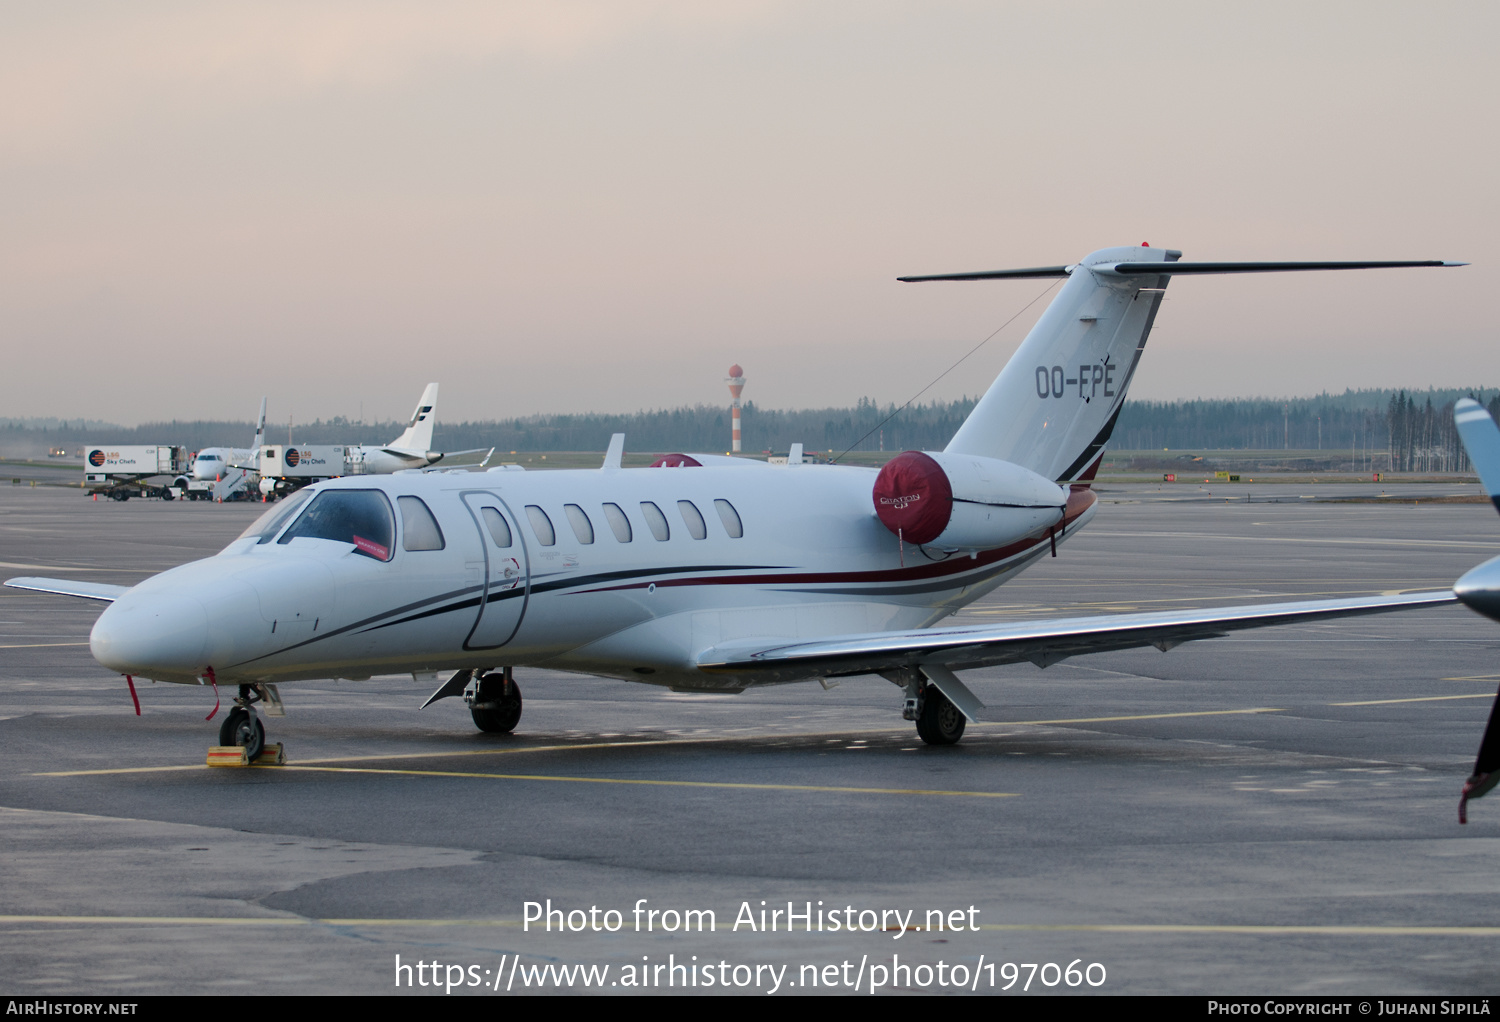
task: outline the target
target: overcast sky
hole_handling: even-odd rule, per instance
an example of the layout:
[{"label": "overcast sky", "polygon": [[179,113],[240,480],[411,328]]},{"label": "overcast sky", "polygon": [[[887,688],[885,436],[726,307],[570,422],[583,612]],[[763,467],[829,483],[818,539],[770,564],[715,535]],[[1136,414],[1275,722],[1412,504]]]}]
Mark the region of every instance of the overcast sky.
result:
[{"label": "overcast sky", "polygon": [[[609,411],[727,401],[725,369],[738,360],[750,379],[744,395],[773,408],[904,400],[1043,290],[1047,281],[899,285],[896,275],[1074,262],[1094,248],[1148,241],[1198,259],[1448,259],[1473,261],[1467,268],[1174,281],[1131,395],[1149,398],[1310,394],[1350,386],[1500,386],[1490,256],[1497,220],[1497,3],[1137,3],[496,2],[15,3],[0,5],[0,415],[89,416],[127,423],[163,418],[251,418],[265,393],[274,418],[405,418],[427,380],[442,382],[439,418],[452,421],[549,411]],[[943,399],[982,392],[1023,336],[1040,303],[929,393]]]}]

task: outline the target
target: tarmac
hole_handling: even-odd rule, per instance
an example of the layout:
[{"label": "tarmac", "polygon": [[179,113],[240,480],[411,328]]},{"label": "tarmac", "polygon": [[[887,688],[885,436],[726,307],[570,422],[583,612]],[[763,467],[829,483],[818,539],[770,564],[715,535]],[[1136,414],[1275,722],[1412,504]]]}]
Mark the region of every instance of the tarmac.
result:
[{"label": "tarmac", "polygon": [[[900,714],[900,690],[875,677],[714,697],[518,667],[526,711],[514,736],[480,734],[459,699],[417,710],[434,685],[408,676],[283,686],[288,715],[265,722],[287,752],[287,766],[212,770],[202,763],[218,732],[211,689],[141,683],[138,718],[123,681],[93,663],[86,644],[98,603],[0,589],[0,994],[295,993],[515,994],[525,992],[959,993],[1056,994],[1488,994],[1500,986],[1500,796],[1471,804],[1469,825],[1456,824],[1457,801],[1500,679],[1500,627],[1459,606],[1253,632],[1183,645],[966,673],[993,716],[952,748],[926,748]],[[1500,549],[1500,522],[1490,504],[1430,502],[1479,495],[1470,484],[1102,484],[1098,517],[1048,558],[953,620],[977,622],[1441,588]],[[62,487],[0,486],[0,572],[127,584],[220,549],[264,509],[261,505],[94,501]],[[1401,503],[1347,503],[1385,489]]]}]

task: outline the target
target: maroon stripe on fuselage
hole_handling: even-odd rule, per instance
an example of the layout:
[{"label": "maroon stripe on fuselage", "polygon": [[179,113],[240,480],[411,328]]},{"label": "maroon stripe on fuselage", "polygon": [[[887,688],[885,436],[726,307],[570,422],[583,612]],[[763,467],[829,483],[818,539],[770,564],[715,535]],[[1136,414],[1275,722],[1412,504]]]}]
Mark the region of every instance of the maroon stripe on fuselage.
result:
[{"label": "maroon stripe on fuselage", "polygon": [[[904,568],[867,571],[788,573],[753,575],[714,576],[636,582],[579,591],[585,593],[638,589],[653,585],[660,587],[716,585],[777,585],[792,582],[803,584],[857,583],[886,583],[939,578],[973,572],[1012,558],[1048,540],[1048,533],[1024,540],[994,550],[981,552],[975,557],[957,557],[933,564]],[[1080,487],[1070,493],[1060,527],[1055,527],[1060,534],[1098,500],[1092,490]]]}]

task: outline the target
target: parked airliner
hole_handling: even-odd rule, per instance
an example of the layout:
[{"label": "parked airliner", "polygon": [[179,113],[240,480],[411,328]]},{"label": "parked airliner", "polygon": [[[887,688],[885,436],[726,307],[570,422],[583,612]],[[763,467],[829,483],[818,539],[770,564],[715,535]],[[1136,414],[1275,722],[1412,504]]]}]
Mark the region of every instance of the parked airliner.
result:
[{"label": "parked airliner", "polygon": [[232,474],[253,474],[255,460],[264,438],[267,401],[263,396],[260,406],[256,427],[251,446],[245,449],[222,447],[205,447],[198,452],[191,467],[192,479],[200,481],[214,481],[221,480]]},{"label": "parked airliner", "polygon": [[111,672],[172,682],[239,686],[220,740],[258,750],[265,739],[256,705],[280,702],[277,685],[304,679],[366,679],[376,674],[454,672],[429,700],[462,693],[483,731],[510,731],[521,717],[522,699],[511,668],[532,665],[699,691],[738,692],[751,686],[867,674],[881,675],[902,689],[905,716],[931,745],[953,744],[985,708],[955,671],[1025,661],[1044,666],[1078,654],[1151,645],[1161,649],[1246,628],[1452,603],[1451,591],[951,627],[941,621],[1063,546],[1098,510],[1091,484],[1171,278],[1196,274],[1460,265],[1436,262],[1183,263],[1178,252],[1144,246],[1103,249],[1072,265],[906,279],[1062,278],[1066,283],[944,451],[902,453],[880,470],[817,463],[780,466],[708,455],[664,459],[679,467],[622,470],[623,436],[614,438],[601,470],[408,474],[337,479],[311,486],[273,508],[216,556],[174,568],[129,588],[53,579],[13,578],[6,585],[110,602],[91,631],[91,653]]},{"label": "parked airliner", "polygon": [[363,472],[370,474],[385,474],[410,469],[418,469],[433,465],[445,457],[444,453],[431,450],[439,385],[435,382],[427,385],[412,415],[406,430],[388,445],[355,445],[348,448],[348,458],[350,462],[363,465]]}]

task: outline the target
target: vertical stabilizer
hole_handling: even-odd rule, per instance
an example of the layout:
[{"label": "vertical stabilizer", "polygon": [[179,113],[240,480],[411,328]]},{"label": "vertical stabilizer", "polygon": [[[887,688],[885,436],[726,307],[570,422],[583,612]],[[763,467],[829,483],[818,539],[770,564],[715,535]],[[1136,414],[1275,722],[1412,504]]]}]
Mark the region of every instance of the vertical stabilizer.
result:
[{"label": "vertical stabilizer", "polygon": [[262,450],[267,409],[267,398],[263,396],[260,406],[256,429],[252,443],[248,464],[252,465],[258,472]]},{"label": "vertical stabilizer", "polygon": [[433,431],[435,420],[435,408],[439,384],[434,382],[428,384],[413,414],[406,431],[388,446],[394,449],[426,453],[431,449]]},{"label": "vertical stabilizer", "polygon": [[1147,247],[1106,249],[1090,254],[1079,265],[1036,276],[1069,274],[1065,284],[945,450],[1013,462],[1059,483],[1090,477],[1115,424],[1162,299],[1168,275],[1117,274],[1112,268],[1123,262],[1176,262],[1181,253]]}]

